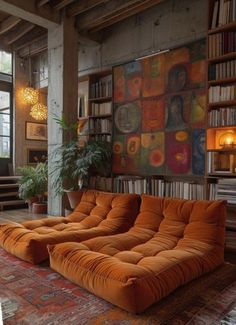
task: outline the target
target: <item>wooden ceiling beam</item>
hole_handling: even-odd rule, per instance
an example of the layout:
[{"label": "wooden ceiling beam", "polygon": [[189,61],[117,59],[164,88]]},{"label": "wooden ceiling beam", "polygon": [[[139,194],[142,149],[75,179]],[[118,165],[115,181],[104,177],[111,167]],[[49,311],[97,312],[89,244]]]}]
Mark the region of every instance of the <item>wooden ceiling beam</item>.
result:
[{"label": "wooden ceiling beam", "polygon": [[102,29],[112,25],[127,18],[143,11],[164,1],[165,0],[136,0],[126,1],[125,5],[123,0],[115,0],[110,3],[99,10],[94,11],[83,16],[78,22],[78,27],[80,31],[83,30],[91,32],[96,32]]},{"label": "wooden ceiling beam", "polygon": [[18,40],[12,44],[13,48],[16,51],[21,49],[36,41],[38,39],[46,36],[46,34],[45,30],[40,29],[39,27],[35,27],[31,32],[26,34]]},{"label": "wooden ceiling beam", "polygon": [[58,10],[60,10],[74,2],[76,0],[62,0],[60,1],[54,5],[53,4],[53,9]]},{"label": "wooden ceiling beam", "polygon": [[22,37],[34,28],[35,26],[34,24],[27,22],[22,22],[22,23],[17,30],[12,31],[5,39],[5,42],[9,45],[10,45]]},{"label": "wooden ceiling beam", "polygon": [[96,7],[97,6],[101,4],[103,4],[109,1],[110,0],[82,0],[84,1],[79,1],[75,3],[68,7],[67,11],[66,11],[68,16],[75,16],[85,12]]},{"label": "wooden ceiling beam", "polygon": [[20,18],[45,28],[55,28],[60,22],[60,14],[56,11],[52,11],[48,4],[44,6],[39,8],[36,7],[34,1],[30,0],[0,0],[0,6],[1,10],[9,14]]},{"label": "wooden ceiling beam", "polygon": [[0,35],[1,35],[8,31],[17,25],[21,20],[20,18],[12,16],[9,17],[3,21],[1,22],[0,27]]},{"label": "wooden ceiling beam", "polygon": [[48,3],[50,0],[36,0],[36,6],[39,7],[40,7]]}]

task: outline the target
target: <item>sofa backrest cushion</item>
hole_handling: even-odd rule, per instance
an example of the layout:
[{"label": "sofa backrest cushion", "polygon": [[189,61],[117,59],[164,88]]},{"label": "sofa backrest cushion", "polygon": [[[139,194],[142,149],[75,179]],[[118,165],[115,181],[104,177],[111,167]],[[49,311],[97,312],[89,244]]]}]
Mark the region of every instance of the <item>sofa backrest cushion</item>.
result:
[{"label": "sofa backrest cushion", "polygon": [[199,200],[199,201],[169,198],[156,197],[143,194],[142,197],[140,212],[135,221],[135,227],[139,227],[152,230],[162,235],[175,237],[179,239],[186,238],[193,240],[197,240],[209,244],[217,244],[223,246],[224,244],[224,229],[226,214],[226,202],[219,200],[215,201]]},{"label": "sofa backrest cushion", "polygon": [[81,226],[85,228],[88,228],[100,226],[106,228],[114,229],[118,229],[123,232],[129,229],[133,224],[138,213],[139,209],[140,199],[139,195],[133,194],[121,194],[104,192],[93,190],[88,190],[83,192],[81,200],[73,212],[66,218],[70,222],[80,222]]}]

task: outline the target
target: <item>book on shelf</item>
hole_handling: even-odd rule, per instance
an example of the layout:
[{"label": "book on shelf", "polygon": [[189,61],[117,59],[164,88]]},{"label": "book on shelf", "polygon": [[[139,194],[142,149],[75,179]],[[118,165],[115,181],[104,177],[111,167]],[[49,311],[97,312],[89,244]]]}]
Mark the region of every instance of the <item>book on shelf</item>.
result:
[{"label": "book on shelf", "polygon": [[227,202],[232,204],[236,204],[236,178],[222,178],[218,180],[216,198],[219,199],[227,200]]},{"label": "book on shelf", "polygon": [[111,115],[112,113],[112,102],[98,103],[93,103],[95,102],[91,103],[91,113],[93,116],[106,115]]},{"label": "book on shelf", "polygon": [[231,78],[236,77],[236,61],[235,59],[233,60],[229,60],[224,62],[212,64],[209,66],[208,73],[208,79],[209,81],[222,79],[227,78]]},{"label": "book on shelf", "polygon": [[209,89],[209,104],[214,103],[227,101],[231,101],[236,99],[236,85],[231,85],[223,86],[217,85],[219,86],[211,86]]},{"label": "book on shelf", "polygon": [[214,2],[213,12],[212,16],[211,27],[213,29],[217,27],[222,26],[231,22],[234,22],[236,19],[236,0],[218,0]]},{"label": "book on shelf", "polygon": [[90,93],[90,97],[91,99],[96,98],[111,97],[112,95],[112,75],[108,75],[99,79],[97,82],[91,84]]},{"label": "book on shelf", "polygon": [[230,53],[235,52],[236,48],[236,41],[235,43],[236,37],[236,32],[234,31],[225,31],[227,32],[214,33],[216,34],[209,35],[208,42],[208,58],[212,58],[224,55]]},{"label": "book on shelf", "polygon": [[208,114],[208,122],[209,126],[213,127],[220,126],[227,126],[236,125],[236,106],[232,106],[234,107],[221,107],[216,109],[212,109]]}]

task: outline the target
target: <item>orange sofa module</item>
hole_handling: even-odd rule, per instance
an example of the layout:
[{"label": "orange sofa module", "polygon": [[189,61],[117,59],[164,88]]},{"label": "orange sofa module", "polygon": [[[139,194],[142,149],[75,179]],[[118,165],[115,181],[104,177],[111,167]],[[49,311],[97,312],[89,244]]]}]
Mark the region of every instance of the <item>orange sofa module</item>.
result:
[{"label": "orange sofa module", "polygon": [[224,201],[191,201],[142,195],[141,209],[133,227],[126,233],[90,239],[80,243],[66,243],[55,245],[49,245],[50,264],[52,268],[67,278],[99,296],[128,311],[138,313],[143,311],[148,307],[167,295],[178,287],[214,269],[223,262],[224,248],[224,231],[226,210]]},{"label": "orange sofa module", "polygon": [[82,193],[80,202],[73,212],[67,217],[54,217],[38,220],[25,222],[21,224],[17,223],[8,223],[0,225],[0,244],[5,250],[26,261],[36,264],[48,258],[47,245],[72,241],[80,241],[99,236],[125,232],[132,226],[139,210],[140,196],[133,194],[116,194],[89,190]]}]

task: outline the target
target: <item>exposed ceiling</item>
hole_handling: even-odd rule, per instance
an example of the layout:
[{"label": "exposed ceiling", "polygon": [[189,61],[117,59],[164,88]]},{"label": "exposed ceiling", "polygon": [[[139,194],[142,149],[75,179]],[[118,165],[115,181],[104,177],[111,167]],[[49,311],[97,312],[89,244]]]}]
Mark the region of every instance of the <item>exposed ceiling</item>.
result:
[{"label": "exposed ceiling", "polygon": [[[42,17],[46,17],[55,22],[59,22],[62,14],[71,17],[76,17],[76,25],[80,34],[89,38],[93,38],[93,35],[97,34],[106,28],[115,24],[116,23],[141,12],[166,0],[28,0],[17,0],[0,0],[0,10],[4,9],[5,5],[14,5],[15,7],[19,6],[20,10],[23,8],[26,12],[37,14]],[[47,35],[47,29],[25,20],[21,18],[17,18],[17,13],[13,16],[0,11],[0,44],[2,48],[7,48],[18,51],[27,46],[33,42],[38,41]]]}]

